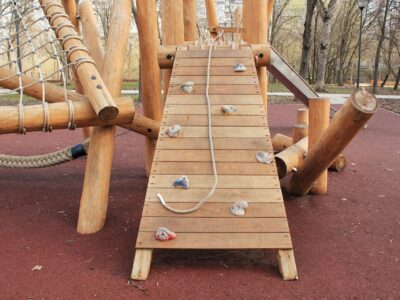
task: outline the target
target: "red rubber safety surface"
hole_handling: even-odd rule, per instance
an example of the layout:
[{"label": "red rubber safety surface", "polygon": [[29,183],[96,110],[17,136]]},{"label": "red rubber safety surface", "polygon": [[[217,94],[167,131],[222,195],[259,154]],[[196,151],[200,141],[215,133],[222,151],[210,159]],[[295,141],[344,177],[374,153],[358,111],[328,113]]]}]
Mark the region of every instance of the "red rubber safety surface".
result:
[{"label": "red rubber safety surface", "polygon": [[[129,132],[118,137],[113,169],[107,222],[104,230],[94,235],[78,235],[75,230],[83,179],[85,158],[65,165],[41,170],[0,169],[0,299],[213,299],[318,298],[322,297],[335,298],[383,299],[400,298],[400,116],[380,109],[369,124],[368,129],[361,132],[344,153],[349,164],[344,173],[330,173],[329,191],[327,195],[296,198],[285,195],[286,205],[300,280],[293,282],[281,281],[273,251],[155,251],[150,276],[147,281],[127,284],[132,266],[135,244],[147,182],[144,169],[144,138]],[[23,136],[0,136],[0,152],[19,155],[46,153],[81,141],[81,132],[62,131],[51,134],[33,133]],[[298,105],[273,105],[269,108],[271,132],[290,134]],[[39,271],[31,271],[37,265],[44,267]]]}]

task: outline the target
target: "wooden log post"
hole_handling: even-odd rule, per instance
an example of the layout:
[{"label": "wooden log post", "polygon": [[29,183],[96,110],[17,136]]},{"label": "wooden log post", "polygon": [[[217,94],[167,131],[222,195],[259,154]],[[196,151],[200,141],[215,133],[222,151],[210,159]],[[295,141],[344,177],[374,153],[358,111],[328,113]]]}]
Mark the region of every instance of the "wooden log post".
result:
[{"label": "wooden log post", "polygon": [[[309,144],[308,146],[310,151],[318,143],[326,129],[328,128],[330,119],[330,103],[329,99],[309,99]],[[314,194],[326,194],[328,187],[328,168],[326,168],[312,186],[311,191]]]},{"label": "wooden log post", "polygon": [[198,39],[197,18],[197,4],[196,0],[183,0],[183,7],[184,29],[184,40],[187,41],[197,41]]},{"label": "wooden log post", "polygon": [[296,124],[308,124],[309,115],[308,112],[309,112],[307,108],[301,108],[297,110],[297,115]]},{"label": "wooden log post", "polygon": [[43,7],[45,15],[48,16],[50,24],[52,25],[59,39],[63,40],[62,44],[65,51],[67,51],[68,60],[74,64],[74,69],[81,83],[85,88],[85,92],[98,116],[102,120],[109,120],[116,117],[118,113],[118,108],[112,98],[112,97],[99,73],[82,41],[78,38],[73,38],[79,36],[62,6],[58,0],[40,0],[40,3]]},{"label": "wooden log post", "polygon": [[[133,103],[130,97],[115,98],[116,103],[120,108],[120,112],[117,117],[109,121],[102,121],[98,119],[96,114],[89,101],[73,101],[74,111],[74,119],[73,121],[77,128],[83,128],[92,126],[124,124],[132,122],[134,116],[135,108]],[[69,106],[67,102],[61,102],[48,104],[49,124],[53,130],[60,129],[67,129],[70,121],[69,116]],[[19,125],[19,106],[0,106],[0,134],[18,133]],[[38,131],[42,131],[44,124],[44,108],[42,104],[37,105],[24,106],[24,127],[27,132]]]},{"label": "wooden log post", "polygon": [[345,169],[347,164],[347,160],[345,156],[342,154],[340,155],[339,155],[329,168],[329,170],[337,172],[343,172]]},{"label": "wooden log post", "polygon": [[[139,34],[139,41],[141,60],[141,90],[143,101],[143,108],[145,116],[156,121],[161,121],[162,113],[160,69],[158,63],[158,56],[157,52],[159,47],[158,34],[156,2],[154,1],[142,0],[137,0],[137,15]],[[146,141],[146,166],[147,174],[150,174],[155,148],[155,140],[147,138]]]},{"label": "wooden log post", "polygon": [[292,143],[294,144],[296,143],[305,137],[308,136],[308,125],[306,124],[297,124],[293,126],[292,133]]},{"label": "wooden log post", "polygon": [[282,178],[294,170],[296,170],[303,163],[308,147],[308,138],[306,137],[296,143],[296,144],[292,145],[283,151],[275,155],[279,178]]},{"label": "wooden log post", "polygon": [[304,195],[309,191],[314,183],[320,176],[334,161],[342,152],[373,115],[376,111],[378,107],[376,97],[365,91],[356,91],[350,97],[332,121],[330,125],[316,145],[310,150],[303,164],[292,178],[289,184],[288,189],[291,194],[298,195]]},{"label": "wooden log post", "polygon": [[97,20],[94,10],[93,6],[90,0],[81,1],[79,8],[79,13],[82,26],[82,30],[85,40],[86,44],[90,50],[91,55],[95,62],[99,71],[102,72],[105,54],[103,44],[101,37]]},{"label": "wooden log post", "polygon": [[[218,16],[217,13],[217,9],[216,5],[215,0],[205,0],[206,8],[207,19],[208,27],[211,28],[215,27],[215,28],[219,26]],[[212,37],[216,37],[217,35],[217,33],[213,31],[211,33]]]},{"label": "wooden log post", "polygon": [[[86,167],[86,170],[79,214],[77,230],[82,234],[89,234],[97,232],[102,229],[105,223],[107,211],[109,189],[116,130],[115,126],[94,127],[91,133],[91,140]],[[105,83],[113,96],[119,96],[121,92],[124,70],[124,66],[131,24],[132,0],[120,0],[113,2],[110,27],[107,43],[109,46],[105,56],[103,69],[102,71]]]},{"label": "wooden log post", "polygon": [[[237,29],[241,29],[242,27],[242,9],[241,7],[237,7],[235,11],[235,26]],[[239,45],[241,41],[242,32],[238,33],[235,33],[234,36],[234,42]]]},{"label": "wooden log post", "polygon": [[[162,33],[162,45],[180,45],[184,43],[184,32],[183,9],[183,0],[161,0],[161,11]],[[164,101],[167,96],[172,70],[168,69],[162,71],[164,97]]]},{"label": "wooden log post", "polygon": [[272,143],[274,151],[282,151],[289,147],[294,144],[293,143],[292,138],[288,136],[281,134],[277,134],[272,137]]},{"label": "wooden log post", "polygon": [[[268,0],[243,0],[243,26],[244,30],[243,35],[243,40],[248,43],[257,44],[267,44],[268,40]],[[268,83],[267,72],[266,67],[258,67],[257,70],[261,91],[261,93],[266,111],[267,111],[267,104],[268,96],[267,98]]]}]

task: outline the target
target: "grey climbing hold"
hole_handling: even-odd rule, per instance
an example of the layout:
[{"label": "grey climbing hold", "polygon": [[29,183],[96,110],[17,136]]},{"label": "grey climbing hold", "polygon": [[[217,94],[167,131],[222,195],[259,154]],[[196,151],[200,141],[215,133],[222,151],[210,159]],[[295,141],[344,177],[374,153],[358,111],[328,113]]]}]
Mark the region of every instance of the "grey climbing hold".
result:
[{"label": "grey climbing hold", "polygon": [[235,65],[234,70],[236,72],[244,72],[248,69],[241,63],[239,63]]},{"label": "grey climbing hold", "polygon": [[189,189],[190,184],[189,183],[189,178],[185,175],[181,177],[175,180],[174,179],[173,186],[176,188]]},{"label": "grey climbing hold", "polygon": [[190,93],[193,92],[194,86],[194,82],[192,81],[188,81],[186,82],[181,85],[181,90],[186,93]]},{"label": "grey climbing hold", "polygon": [[158,228],[155,235],[156,240],[164,242],[176,239],[176,233],[172,231],[165,227],[160,227],[162,228]]},{"label": "grey climbing hold", "polygon": [[167,129],[166,130],[165,132],[169,137],[174,138],[178,137],[180,132],[182,131],[182,127],[179,125],[175,125]]},{"label": "grey climbing hold", "polygon": [[257,152],[256,154],[256,158],[258,162],[265,164],[270,164],[274,161],[274,157],[273,157],[272,153],[264,152]]},{"label": "grey climbing hold", "polygon": [[248,207],[249,206],[247,201],[245,200],[241,200],[236,202],[231,206],[230,210],[233,215],[238,216],[242,216],[245,214],[246,210]]},{"label": "grey climbing hold", "polygon": [[235,106],[231,105],[223,105],[221,108],[221,109],[225,116],[226,115],[232,115],[237,112],[237,108]]}]

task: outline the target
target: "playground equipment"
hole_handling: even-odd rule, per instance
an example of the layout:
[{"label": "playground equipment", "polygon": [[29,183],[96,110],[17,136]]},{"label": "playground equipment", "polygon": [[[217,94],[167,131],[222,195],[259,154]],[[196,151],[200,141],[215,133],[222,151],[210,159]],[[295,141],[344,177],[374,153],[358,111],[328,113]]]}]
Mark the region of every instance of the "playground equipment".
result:
[{"label": "playground equipment", "polygon": [[[281,274],[285,280],[298,279],[291,238],[278,177],[283,177],[295,170],[287,190],[296,195],[302,195],[310,191],[317,194],[327,193],[327,167],[340,165],[341,153],[377,109],[376,97],[364,91],[356,91],[331,122],[329,100],[321,99],[267,42],[267,30],[274,0],[243,0],[243,12],[236,11],[236,27],[225,28],[218,25],[214,0],[206,0],[210,38],[203,39],[197,35],[196,0],[161,0],[161,12],[163,45],[159,46],[156,1],[136,0],[141,60],[141,92],[144,116],[137,114],[131,99],[120,97],[124,62],[131,23],[132,0],[114,1],[106,50],[102,45],[91,1],[83,0],[77,8],[75,0],[9,1],[0,3],[1,35],[0,59],[4,57],[6,62],[0,64],[0,86],[19,95],[18,105],[0,107],[0,133],[24,133],[42,130],[46,132],[58,129],[93,128],[84,133],[87,138],[83,144],[54,153],[37,157],[0,156],[0,167],[44,167],[66,162],[83,155],[88,155],[77,229],[79,233],[88,234],[101,230],[105,223],[116,124],[146,136],[146,165],[149,181],[137,243],[132,279],[145,280],[149,273],[153,249],[276,249]],[[278,136],[271,139],[267,119],[267,69],[310,109],[300,111],[292,137]],[[50,82],[43,72],[47,60],[57,63],[56,73],[62,78],[62,88]],[[68,91],[65,73],[71,68],[76,91]],[[41,105],[24,106],[25,95],[41,100]],[[8,26],[15,26],[15,34],[8,36],[4,29]],[[274,148],[286,151],[279,153],[276,166],[273,153]],[[31,45],[31,51],[21,53],[22,45]],[[232,41],[224,38],[232,33]],[[84,37],[79,36],[80,24]]]}]

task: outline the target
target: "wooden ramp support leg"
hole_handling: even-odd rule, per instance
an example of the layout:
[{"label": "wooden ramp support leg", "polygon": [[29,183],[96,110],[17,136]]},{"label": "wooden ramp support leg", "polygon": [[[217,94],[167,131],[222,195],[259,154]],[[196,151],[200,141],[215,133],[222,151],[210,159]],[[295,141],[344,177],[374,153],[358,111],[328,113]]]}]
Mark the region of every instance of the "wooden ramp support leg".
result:
[{"label": "wooden ramp support leg", "polygon": [[148,277],[150,271],[152,256],[153,250],[151,249],[137,249],[135,255],[133,267],[131,275],[131,279],[136,280],[146,280]]},{"label": "wooden ramp support leg", "polygon": [[284,280],[297,280],[298,276],[296,264],[294,256],[293,250],[279,250],[277,254],[277,258],[279,266],[279,270]]},{"label": "wooden ramp support leg", "polygon": [[365,91],[355,91],[337,114],[321,138],[309,153],[303,164],[292,178],[289,184],[288,189],[291,194],[298,195],[305,195],[311,188],[314,183],[319,177],[334,161],[342,152],[373,115],[376,111],[378,106],[375,96]]}]

